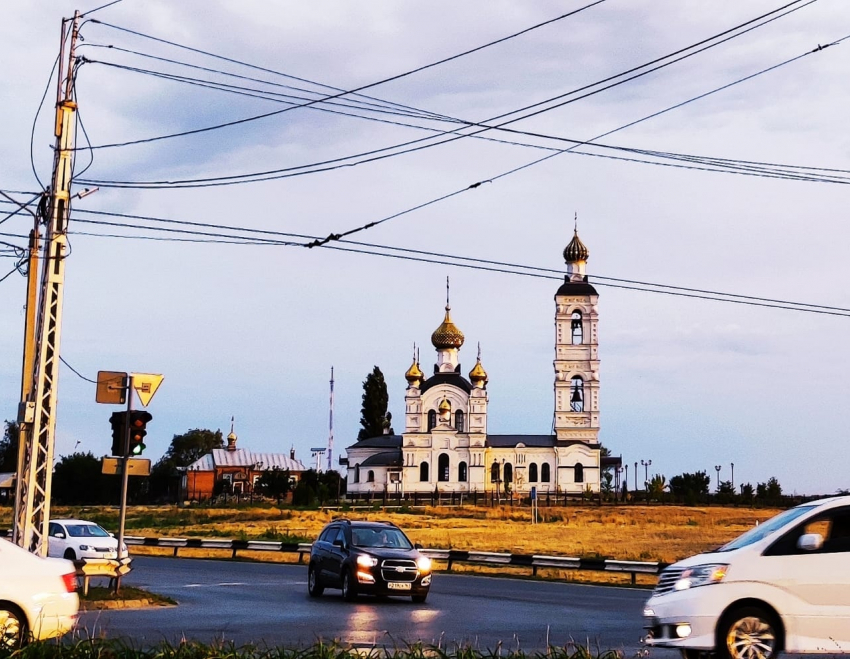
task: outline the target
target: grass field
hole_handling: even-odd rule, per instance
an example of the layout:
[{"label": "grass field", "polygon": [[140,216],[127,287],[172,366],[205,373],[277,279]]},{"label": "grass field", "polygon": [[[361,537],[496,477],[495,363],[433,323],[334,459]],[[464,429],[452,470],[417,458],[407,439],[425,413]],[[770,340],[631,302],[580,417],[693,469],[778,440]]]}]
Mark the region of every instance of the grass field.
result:
[{"label": "grass field", "polygon": [[[532,554],[601,557],[628,560],[670,562],[720,545],[775,514],[778,510],[727,507],[641,506],[591,506],[540,508],[540,522],[532,525],[530,509],[473,507],[451,508],[425,508],[407,512],[350,511],[343,514],[352,519],[382,519],[392,521],[404,529],[412,540],[426,547]],[[335,511],[302,511],[269,507],[221,508],[189,507],[128,507],[126,534],[153,537],[213,537],[294,541],[312,541],[325,523],[340,514]],[[117,530],[118,510],[110,507],[53,507],[52,517],[78,517],[95,521],[113,531]],[[7,529],[11,523],[11,509],[0,507],[0,525]]]}]

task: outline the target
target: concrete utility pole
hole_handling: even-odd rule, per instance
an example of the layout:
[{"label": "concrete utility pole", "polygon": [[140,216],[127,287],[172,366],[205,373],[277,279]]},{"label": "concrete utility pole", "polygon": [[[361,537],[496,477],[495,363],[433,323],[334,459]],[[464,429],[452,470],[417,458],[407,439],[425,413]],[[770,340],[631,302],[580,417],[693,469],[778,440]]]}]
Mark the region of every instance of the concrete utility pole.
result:
[{"label": "concrete utility pole", "polygon": [[[19,408],[18,419],[21,428],[12,541],[35,554],[46,555],[50,504],[56,415],[62,303],[64,295],[64,272],[67,243],[66,234],[70,210],[76,116],[76,104],[73,99],[76,62],[75,51],[81,15],[77,10],[73,19],[63,19],[60,42],[55,130],[56,144],[45,239],[41,270],[41,282],[30,386]],[[63,58],[68,47],[67,72],[63,75]],[[27,358],[25,353],[23,369],[27,369]],[[27,384],[26,372],[21,380]],[[67,28],[71,22],[70,39]]]}]

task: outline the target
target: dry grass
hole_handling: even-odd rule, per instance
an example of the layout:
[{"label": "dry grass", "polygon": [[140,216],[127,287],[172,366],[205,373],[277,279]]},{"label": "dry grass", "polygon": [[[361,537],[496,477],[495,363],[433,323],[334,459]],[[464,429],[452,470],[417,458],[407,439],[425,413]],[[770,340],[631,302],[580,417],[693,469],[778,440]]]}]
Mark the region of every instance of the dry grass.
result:
[{"label": "dry grass", "polygon": [[[595,556],[627,560],[671,562],[722,544],[776,513],[773,509],[719,507],[649,506],[627,505],[623,506],[575,506],[540,509],[540,522],[532,525],[529,508],[426,508],[404,513],[376,511],[344,513],[350,519],[389,520],[404,528],[412,540],[426,547],[532,554],[590,557]],[[127,534],[154,537],[214,536],[247,539],[315,538],[322,526],[339,514],[334,511],[296,511],[271,507],[209,509],[205,508],[145,507],[128,508]],[[54,516],[76,516],[97,521],[111,529],[117,528],[117,510],[113,508],[59,508],[53,510]],[[11,524],[11,511],[4,507],[0,512],[0,526]],[[298,560],[292,555],[275,555],[276,560]],[[221,552],[196,551],[200,554],[224,556]],[[258,552],[258,557],[268,560],[271,556]],[[181,555],[192,555],[192,550],[181,550]]]}]

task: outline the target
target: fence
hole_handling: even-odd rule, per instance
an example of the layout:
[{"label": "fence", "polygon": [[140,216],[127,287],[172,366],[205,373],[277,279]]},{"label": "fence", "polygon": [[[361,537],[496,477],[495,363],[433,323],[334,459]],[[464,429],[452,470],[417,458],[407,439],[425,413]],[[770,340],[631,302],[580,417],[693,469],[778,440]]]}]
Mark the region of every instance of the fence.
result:
[{"label": "fence", "polygon": [[[546,568],[623,573],[630,573],[632,585],[636,583],[637,574],[657,575],[666,567],[667,563],[626,561],[592,558],[569,557],[437,549],[421,549],[422,553],[432,559],[446,564],[446,568],[450,571],[455,563],[462,563],[497,566],[529,567],[532,575],[536,577],[539,568]],[[298,553],[298,562],[302,563],[305,554],[309,555],[312,547],[311,543],[288,543],[269,541],[235,540],[199,538],[155,538],[135,536],[127,536],[123,539],[128,546],[163,547],[173,549],[173,556],[178,556],[179,549],[206,549],[231,551],[231,558],[236,558],[239,551],[261,551],[291,553]]]}]

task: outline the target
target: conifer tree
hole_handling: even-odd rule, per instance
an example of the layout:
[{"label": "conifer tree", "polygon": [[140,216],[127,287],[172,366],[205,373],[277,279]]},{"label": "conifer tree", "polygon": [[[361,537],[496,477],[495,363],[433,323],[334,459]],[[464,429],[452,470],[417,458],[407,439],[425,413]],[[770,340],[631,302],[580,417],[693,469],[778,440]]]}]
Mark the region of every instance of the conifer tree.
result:
[{"label": "conifer tree", "polygon": [[372,372],[368,374],[363,383],[364,392],[362,397],[361,426],[358,436],[358,441],[369,438],[384,435],[387,428],[389,434],[393,434],[394,430],[390,427],[391,417],[388,413],[388,393],[384,376],[379,367],[375,366]]}]

